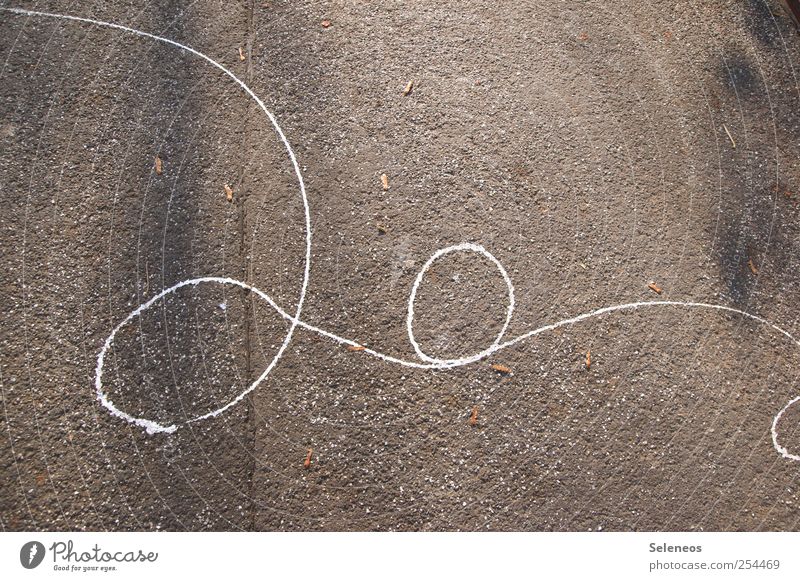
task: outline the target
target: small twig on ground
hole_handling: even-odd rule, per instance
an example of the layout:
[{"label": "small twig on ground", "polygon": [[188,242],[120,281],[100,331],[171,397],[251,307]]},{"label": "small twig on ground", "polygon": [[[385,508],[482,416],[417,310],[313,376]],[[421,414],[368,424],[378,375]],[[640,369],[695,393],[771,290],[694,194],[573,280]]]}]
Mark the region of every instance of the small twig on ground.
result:
[{"label": "small twig on ground", "polygon": [[496,364],[491,364],[491,368],[495,371],[502,374],[510,374],[512,370],[511,369],[510,367],[500,364],[498,364],[494,363]]},{"label": "small twig on ground", "polygon": [[477,425],[478,419],[478,415],[479,409],[477,405],[473,407],[469,422],[470,425],[473,426]]},{"label": "small twig on ground", "polygon": [[725,124],[723,124],[723,129],[724,129],[732,144],[733,149],[736,149],[736,143],[730,132]]}]

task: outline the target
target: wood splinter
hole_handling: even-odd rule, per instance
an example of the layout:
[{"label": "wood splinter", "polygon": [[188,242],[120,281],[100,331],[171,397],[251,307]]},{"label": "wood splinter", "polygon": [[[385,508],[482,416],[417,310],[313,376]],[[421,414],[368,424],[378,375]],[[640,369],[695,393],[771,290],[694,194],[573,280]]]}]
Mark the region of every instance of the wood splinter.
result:
[{"label": "wood splinter", "polygon": [[157,175],[162,175],[163,171],[163,166],[161,158],[157,155],[155,158],[155,171]]},{"label": "wood splinter", "polygon": [[233,198],[233,193],[234,193],[232,189],[228,184],[224,184],[224,189],[226,196],[228,202],[232,202]]},{"label": "wood splinter", "polygon": [[648,288],[657,294],[661,295],[662,291],[662,288],[658,286],[655,282],[650,282],[652,283],[648,284]]},{"label": "wood splinter", "polygon": [[406,96],[410,95],[412,93],[414,86],[414,80],[410,80],[405,87],[403,91],[403,95]]},{"label": "wood splinter", "polygon": [[725,124],[723,124],[723,128],[730,140],[732,144],[733,149],[736,149],[736,143],[730,132]]},{"label": "wood splinter", "polygon": [[512,370],[511,369],[510,367],[500,364],[491,364],[491,368],[495,371],[501,374],[510,374]]},{"label": "wood splinter", "polygon": [[587,370],[590,370],[592,361],[591,356],[591,352],[589,349],[586,354],[585,364]]},{"label": "wood splinter", "polygon": [[304,468],[306,469],[310,468],[313,450],[309,447],[306,458],[304,462]]},{"label": "wood splinter", "polygon": [[752,259],[748,260],[748,265],[751,271],[754,275],[757,275],[759,271],[757,267],[755,265]]},{"label": "wood splinter", "polygon": [[361,345],[348,345],[346,350],[353,352],[358,352],[365,351],[365,347]]},{"label": "wood splinter", "polygon": [[383,173],[380,178],[382,183],[383,189],[385,191],[389,190],[389,179],[387,175],[388,174]]},{"label": "wood splinter", "polygon": [[469,423],[472,427],[473,426],[477,425],[478,419],[478,415],[479,409],[477,405],[473,407],[471,415],[469,419]]}]

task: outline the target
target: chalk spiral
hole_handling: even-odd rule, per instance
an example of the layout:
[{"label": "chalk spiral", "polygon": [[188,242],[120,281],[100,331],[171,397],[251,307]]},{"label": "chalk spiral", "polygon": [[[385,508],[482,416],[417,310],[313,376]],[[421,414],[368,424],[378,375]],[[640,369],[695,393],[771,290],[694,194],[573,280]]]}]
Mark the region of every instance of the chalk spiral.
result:
[{"label": "chalk spiral", "polygon": [[[294,153],[274,115],[268,110],[261,99],[241,80],[223,65],[201,52],[173,40],[117,24],[88,18],[14,8],[0,7],[2,11],[33,17],[53,18],[110,28],[158,41],[192,54],[223,72],[253,100],[268,118],[286,151],[297,179],[304,210],[305,230],[304,271],[297,306],[293,314],[286,312],[268,294],[249,284],[232,278],[209,276],[185,280],[165,289],[138,307],[116,326],[105,340],[97,358],[94,383],[98,401],[114,416],[145,429],[150,434],[175,432],[180,426],[218,416],[239,402],[261,384],[276,366],[292,339],[296,329],[300,327],[345,345],[358,346],[357,342],[330,332],[303,321],[301,315],[310,276],[312,231],[309,205],[303,177]],[[182,288],[202,284],[218,284],[235,286],[250,291],[263,300],[283,318],[289,322],[289,328],[274,357],[257,379],[238,395],[217,409],[189,419],[182,424],[164,425],[149,419],[133,416],[119,409],[104,391],[103,380],[105,358],[120,330],[160,300]],[[468,242],[439,249],[424,264],[413,283],[408,302],[406,323],[409,341],[420,361],[407,360],[366,348],[362,352],[388,362],[419,369],[443,369],[468,365],[536,335],[612,312],[662,306],[716,310],[740,315],[768,326],[788,338],[800,349],[800,341],[782,328],[759,316],[727,306],[700,302],[674,301],[650,301],[627,303],[601,308],[531,330],[511,340],[503,340],[512,319],[515,306],[514,287],[510,277],[500,261],[480,244]],[[416,294],[427,272],[434,262],[445,255],[457,252],[468,252],[484,257],[494,264],[505,282],[508,301],[505,320],[500,331],[491,344],[482,351],[462,358],[442,359],[427,355],[417,341],[413,330]],[[779,442],[778,425],[786,411],[800,401],[799,395],[790,401],[774,416],[771,426],[772,445],[782,457],[800,462],[800,455],[791,453],[786,446]]]}]

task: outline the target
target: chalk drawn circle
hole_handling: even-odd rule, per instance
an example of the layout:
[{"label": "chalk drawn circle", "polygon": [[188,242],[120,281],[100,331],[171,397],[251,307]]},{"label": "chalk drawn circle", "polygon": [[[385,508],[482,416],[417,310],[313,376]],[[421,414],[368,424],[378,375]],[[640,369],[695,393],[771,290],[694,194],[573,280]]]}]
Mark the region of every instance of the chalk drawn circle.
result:
[{"label": "chalk drawn circle", "polygon": [[800,462],[800,454],[792,453],[783,445],[779,443],[778,432],[778,425],[785,412],[791,407],[798,404],[800,401],[800,396],[793,399],[785,406],[778,413],[774,418],[771,429],[772,440],[774,448],[785,458]]},{"label": "chalk drawn circle", "polygon": [[117,24],[86,18],[13,9],[7,10],[23,14],[57,18],[107,27],[163,43],[194,55],[222,72],[243,90],[258,106],[267,117],[283,145],[296,176],[304,211],[305,242],[304,273],[294,315],[289,315],[264,293],[240,281],[219,277],[205,277],[184,281],[164,290],[129,314],[112,332],[106,339],[98,356],[95,374],[95,389],[97,398],[112,415],[144,428],[150,434],[162,432],[171,433],[178,429],[178,424],[166,425],[144,418],[135,417],[117,408],[105,392],[103,386],[103,376],[105,356],[113,343],[117,332],[130,321],[138,316],[158,300],[184,286],[212,282],[235,285],[255,292],[290,322],[289,328],[273,359],[259,377],[237,396],[220,407],[206,414],[189,419],[181,425],[217,416],[236,404],[258,387],[279,361],[290,342],[299,323],[307,291],[310,274],[312,232],[309,205],[302,173],[293,150],[275,117],[250,87],[223,65],[201,52],[173,40]]},{"label": "chalk drawn circle", "polygon": [[290,340],[293,330],[297,323],[296,319],[280,308],[270,296],[256,288],[243,282],[234,279],[219,277],[203,277],[184,281],[162,291],[130,313],[122,322],[117,325],[107,339],[98,357],[97,386],[98,399],[114,415],[141,427],[151,434],[162,432],[167,433],[173,432],[180,426],[176,424],[166,425],[144,418],[134,417],[117,408],[102,388],[102,375],[106,353],[114,343],[117,333],[138,317],[142,316],[153,305],[182,288],[190,286],[196,287],[202,284],[218,284],[235,286],[253,292],[268,303],[280,315],[292,324],[275,356],[259,377],[245,390],[224,405],[211,411],[186,420],[184,424],[192,423],[217,416],[239,402],[262,382],[277,364]]},{"label": "chalk drawn circle", "polygon": [[[407,330],[409,341],[420,359],[429,363],[444,366],[460,366],[482,359],[498,349],[513,316],[515,301],[514,289],[513,284],[507,272],[499,260],[482,246],[471,243],[464,243],[456,245],[449,246],[436,251],[421,268],[413,284],[407,308]],[[444,359],[431,356],[424,352],[416,339],[413,328],[415,310],[414,309],[417,292],[427,272],[436,260],[454,252],[471,252],[484,257],[494,264],[504,279],[507,289],[507,298],[508,302],[505,320],[501,329],[489,347],[475,354],[466,357],[450,359]]]}]

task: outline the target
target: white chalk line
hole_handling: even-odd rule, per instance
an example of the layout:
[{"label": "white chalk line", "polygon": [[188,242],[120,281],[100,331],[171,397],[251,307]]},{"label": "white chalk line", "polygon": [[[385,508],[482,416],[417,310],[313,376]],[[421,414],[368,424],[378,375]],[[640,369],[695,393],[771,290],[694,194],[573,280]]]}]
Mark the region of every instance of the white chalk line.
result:
[{"label": "white chalk line", "polygon": [[[408,304],[406,324],[409,340],[419,358],[430,363],[440,364],[451,363],[458,365],[462,365],[482,359],[490,354],[499,344],[506,332],[512,318],[515,305],[515,297],[513,284],[507,272],[498,259],[480,245],[469,243],[464,243],[447,247],[436,251],[421,268],[413,284]],[[508,296],[508,304],[506,318],[501,329],[490,347],[472,356],[464,358],[444,360],[432,357],[423,352],[415,337],[413,330],[414,306],[419,286],[423,280],[426,273],[436,260],[452,252],[471,252],[479,254],[493,262],[503,277],[507,288]]]},{"label": "white chalk line", "polygon": [[[741,315],[763,324],[779,332],[800,347],[800,342],[784,329],[759,316],[728,306],[698,302],[676,301],[641,301],[605,307],[534,329],[506,342],[501,342],[512,319],[515,305],[514,287],[509,275],[498,259],[480,245],[469,242],[440,249],[429,258],[416,277],[409,297],[406,323],[410,343],[423,363],[401,359],[366,347],[362,352],[388,362],[419,369],[445,369],[468,365],[537,335],[613,312],[659,306],[711,309]],[[452,359],[440,359],[427,355],[417,342],[413,331],[414,305],[418,289],[428,270],[437,259],[452,252],[471,252],[479,254],[493,262],[503,277],[508,291],[508,306],[504,324],[492,344],[481,352],[467,357]],[[283,318],[290,322],[290,328],[274,358],[259,377],[246,389],[222,407],[202,415],[186,420],[187,424],[217,416],[239,402],[265,379],[276,365],[290,342],[296,328],[300,327],[344,345],[361,346],[358,342],[340,336],[300,320],[310,276],[312,230],[308,200],[302,175],[293,150],[274,116],[255,93],[228,69],[203,53],[173,40],[117,24],[88,18],[14,8],[0,7],[0,10],[28,16],[57,18],[107,27],[166,43],[195,55],[217,68],[237,83],[264,111],[286,149],[299,183],[304,209],[306,233],[306,251],[304,263],[304,274],[298,304],[294,315],[287,314],[270,296],[254,286],[232,278],[208,276],[182,281],[162,291],[141,305],[120,322],[106,339],[97,359],[95,386],[98,399],[111,414],[141,427],[151,434],[160,432],[171,433],[178,429],[179,423],[166,426],[148,419],[135,417],[117,408],[103,391],[102,378],[105,355],[113,343],[116,335],[124,326],[159,300],[183,287],[209,283],[229,284],[251,291],[264,300]],[[784,413],[800,399],[799,395],[787,403],[774,417],[771,427],[773,446],[784,458],[800,462],[800,455],[790,453],[778,440],[777,427]]]},{"label": "white chalk line", "polygon": [[[539,327],[505,342],[500,342],[513,315],[514,305],[510,300],[505,325],[493,343],[486,349],[477,354],[457,359],[441,359],[422,354],[423,362],[403,359],[366,347],[362,352],[385,361],[416,369],[448,369],[473,363],[537,335],[607,314],[620,311],[666,306],[708,309],[740,315],[765,325],[785,336],[800,348],[800,343],[791,333],[759,316],[729,306],[699,302],[659,300],[634,302],[605,307]],[[184,287],[210,283],[233,285],[252,292],[267,303],[285,320],[292,322],[294,317],[281,308],[268,294],[254,286],[232,278],[208,276],[196,278],[180,282],[156,295],[141,305],[116,327],[107,339],[99,357],[104,357],[114,340],[116,333],[136,317],[141,315],[156,302]],[[425,265],[416,278],[408,304],[407,330],[410,340],[414,340],[413,324],[414,320],[413,306],[417,290],[427,271],[436,259],[451,252],[462,251],[476,252],[496,260],[488,251],[476,244],[461,244],[438,250]],[[143,427],[150,433],[176,431],[178,425],[164,426],[146,419],[133,417],[117,409],[102,391],[99,395],[104,406],[111,410],[113,414]],[[772,422],[771,433],[774,447],[785,458],[800,462],[800,456],[790,453],[778,440],[777,425],[788,408],[800,400],[799,395],[781,409]],[[358,342],[330,332],[299,319],[297,326],[346,346],[363,346]],[[236,403],[241,398],[237,398],[218,410],[190,419],[186,423],[195,422],[218,415]],[[268,370],[243,393],[248,393],[257,387],[268,374]],[[513,285],[508,277],[509,297],[513,300]],[[506,272],[498,260],[497,264],[501,272]]]},{"label": "white chalk line", "polygon": [[[282,343],[273,359],[259,378],[235,398],[219,409],[191,420],[196,421],[219,415],[240,401],[263,381],[277,363],[288,346],[299,322],[310,276],[311,242],[311,230],[310,211],[303,178],[294,153],[287,139],[273,114],[268,110],[261,99],[241,80],[223,65],[204,54],[190,47],[169,39],[114,23],[69,15],[27,10],[19,8],[0,7],[2,11],[33,17],[53,18],[90,24],[114,29],[165,43],[190,53],[204,60],[227,75],[253,99],[267,116],[286,150],[299,183],[301,197],[303,202],[306,233],[306,250],[304,264],[304,274],[299,299],[294,316],[289,316],[290,327]],[[98,399],[113,415],[146,429],[147,433],[164,432],[171,433],[177,429],[177,425],[165,426],[147,419],[134,417],[118,409],[104,393],[102,387],[102,376],[105,355],[117,331],[127,322],[144,309],[139,308],[121,323],[107,339],[98,357],[95,376],[95,388]],[[163,293],[174,291],[175,287]],[[153,304],[151,299],[146,305]]]}]

